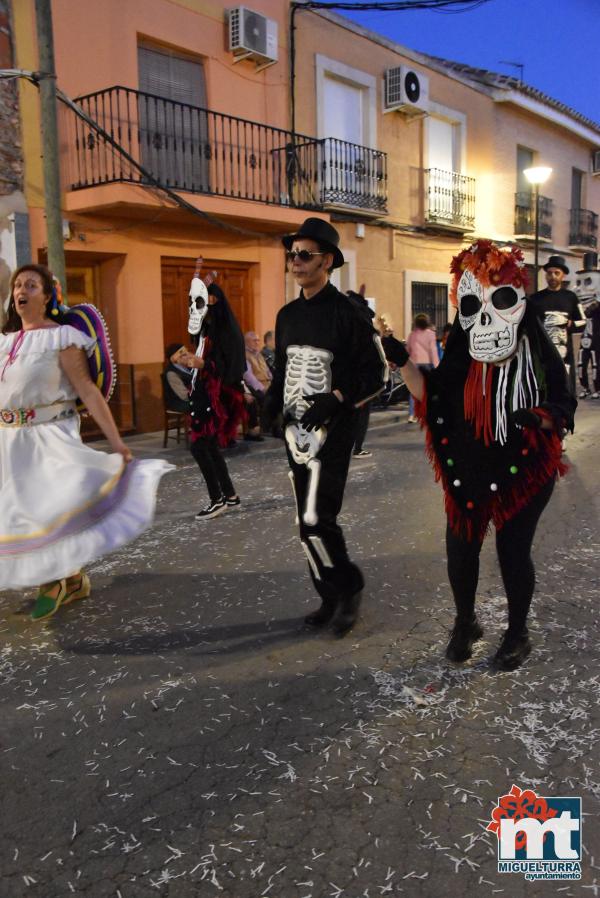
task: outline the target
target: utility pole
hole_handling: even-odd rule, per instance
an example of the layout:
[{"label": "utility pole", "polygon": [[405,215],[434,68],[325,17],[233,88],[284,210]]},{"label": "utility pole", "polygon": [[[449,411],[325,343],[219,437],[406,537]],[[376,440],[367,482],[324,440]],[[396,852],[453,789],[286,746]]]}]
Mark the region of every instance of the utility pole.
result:
[{"label": "utility pole", "polygon": [[63,295],[66,299],[66,269],[63,239],[58,140],[56,94],[56,84],[51,7],[51,0],[35,0],[36,22],[39,54],[41,129],[43,152],[43,166],[46,220],[48,248],[48,266],[61,284]]}]

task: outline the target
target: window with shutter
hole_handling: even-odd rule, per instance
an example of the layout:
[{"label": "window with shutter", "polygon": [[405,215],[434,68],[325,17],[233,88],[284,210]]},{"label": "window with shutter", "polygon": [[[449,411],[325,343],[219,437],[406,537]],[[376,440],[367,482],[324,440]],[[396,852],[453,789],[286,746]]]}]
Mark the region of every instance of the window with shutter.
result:
[{"label": "window with shutter", "polygon": [[140,43],[138,50],[139,87],[140,91],[138,113],[143,164],[163,185],[193,192],[210,192],[210,146],[208,136],[208,118],[206,110],[206,87],[202,61],[178,53],[172,50]]}]

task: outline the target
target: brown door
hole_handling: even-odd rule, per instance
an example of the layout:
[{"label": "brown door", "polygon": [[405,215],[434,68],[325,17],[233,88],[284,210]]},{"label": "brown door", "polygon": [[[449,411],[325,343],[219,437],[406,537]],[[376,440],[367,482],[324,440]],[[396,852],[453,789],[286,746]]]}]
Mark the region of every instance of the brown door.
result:
[{"label": "brown door", "polygon": [[[116,364],[116,382],[114,391],[109,404],[118,427],[121,432],[127,432],[134,429],[134,407],[132,366]],[[93,304],[102,312],[102,304],[98,286],[98,266],[93,265],[85,266],[72,266],[68,265],[66,270],[67,282],[67,298],[70,306],[85,302]],[[102,436],[102,432],[89,414],[83,414],[81,421],[81,433],[84,440]]]},{"label": "brown door", "polygon": [[[175,342],[189,345],[190,337],[187,331],[188,313],[188,297],[190,284],[195,268],[195,259],[163,257],[161,263],[163,322],[164,345]],[[206,258],[202,272],[206,273],[213,270],[217,272],[217,282],[226,294],[234,314],[243,332],[253,329],[254,312],[251,279],[252,264],[240,262],[224,262]]]}]

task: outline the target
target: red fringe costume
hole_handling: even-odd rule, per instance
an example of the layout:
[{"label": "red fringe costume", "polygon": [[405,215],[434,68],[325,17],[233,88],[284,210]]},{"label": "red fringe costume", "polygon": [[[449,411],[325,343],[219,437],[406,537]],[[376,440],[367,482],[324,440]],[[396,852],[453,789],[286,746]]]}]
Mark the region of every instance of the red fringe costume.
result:
[{"label": "red fringe costume", "polygon": [[199,371],[192,395],[196,394],[194,404],[196,413],[192,418],[190,440],[192,444],[198,439],[204,437],[216,437],[219,447],[225,449],[236,436],[240,425],[244,422],[247,415],[241,386],[237,388],[231,385],[224,384],[219,376],[214,362],[210,356],[210,340],[206,337],[202,357],[205,362],[205,367]]}]

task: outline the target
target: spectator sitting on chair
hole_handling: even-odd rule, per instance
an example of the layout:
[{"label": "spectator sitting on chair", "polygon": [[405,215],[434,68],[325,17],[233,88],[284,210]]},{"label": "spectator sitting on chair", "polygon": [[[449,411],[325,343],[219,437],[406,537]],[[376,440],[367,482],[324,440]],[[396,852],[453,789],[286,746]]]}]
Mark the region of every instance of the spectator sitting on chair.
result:
[{"label": "spectator sitting on chair", "polygon": [[189,414],[190,407],[189,402],[189,389],[192,378],[192,370],[181,363],[181,358],[188,351],[182,343],[174,343],[167,346],[165,352],[167,363],[163,373],[163,379],[165,398],[165,408],[169,411],[185,414]]},{"label": "spectator sitting on chair", "polygon": [[[260,386],[260,389],[264,395],[269,387],[272,379],[272,375],[265,359],[260,350],[260,340],[258,336],[255,332],[247,332],[245,335],[246,359],[250,367],[253,376]],[[248,385],[254,386],[253,383]]]},{"label": "spectator sitting on chair", "polygon": [[271,329],[264,334],[264,344],[261,350],[261,353],[265,360],[271,373],[273,371],[275,360],[275,349],[274,332]]},{"label": "spectator sitting on chair", "polygon": [[246,376],[250,369],[247,362],[247,370],[242,381],[244,399],[247,415],[247,429],[243,440],[259,442],[264,440],[260,433],[260,409],[259,400],[256,395],[259,391],[250,387],[246,381]]}]

